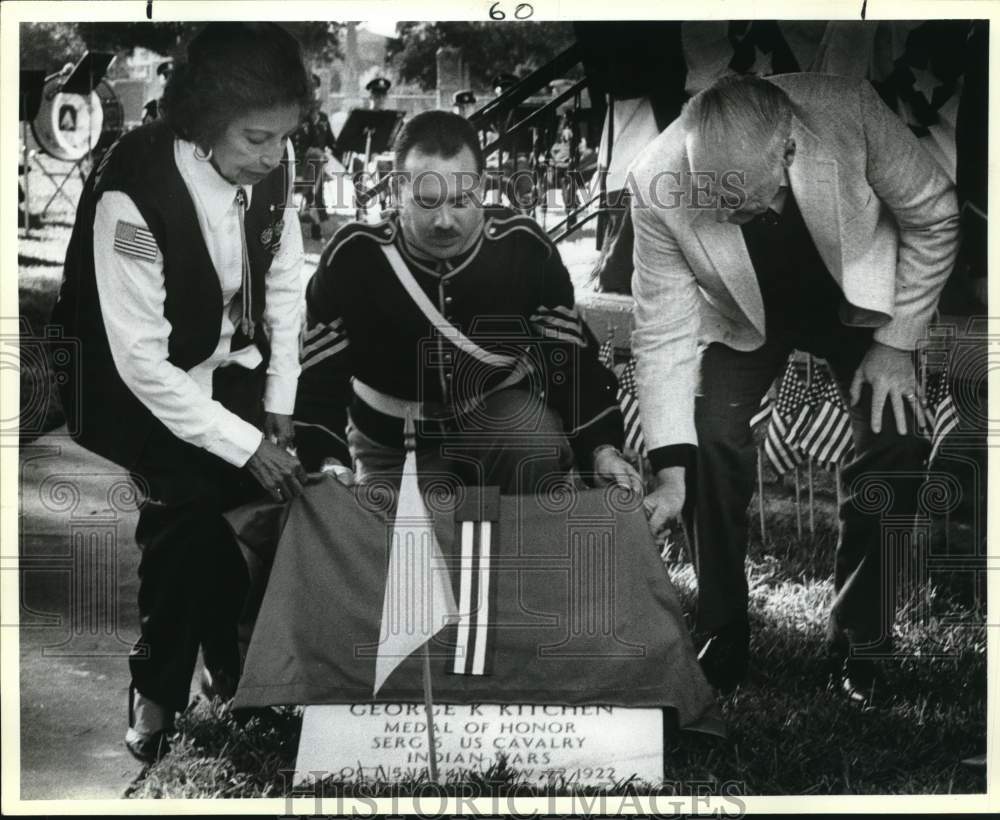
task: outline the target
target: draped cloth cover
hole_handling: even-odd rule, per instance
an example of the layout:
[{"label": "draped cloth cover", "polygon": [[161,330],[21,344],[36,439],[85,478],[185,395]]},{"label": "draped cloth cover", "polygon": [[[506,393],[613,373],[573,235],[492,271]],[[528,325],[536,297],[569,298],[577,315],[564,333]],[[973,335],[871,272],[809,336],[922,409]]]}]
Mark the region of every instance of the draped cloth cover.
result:
[{"label": "draped cloth cover", "polygon": [[[549,494],[501,497],[495,490],[447,489],[428,481],[423,488],[459,611],[459,621],[440,630],[429,642],[434,701],[444,703],[601,705],[674,708],[679,727],[723,734],[722,721],[711,690],[698,665],[676,593],[653,542],[638,500],[616,488],[575,492],[557,484]],[[379,483],[348,489],[331,479],[307,486],[303,495],[286,507],[262,502],[233,511],[228,518],[251,564],[273,563],[234,704],[236,708],[276,705],[423,701],[420,651],[395,667],[376,697],[372,696],[396,490]]]}]

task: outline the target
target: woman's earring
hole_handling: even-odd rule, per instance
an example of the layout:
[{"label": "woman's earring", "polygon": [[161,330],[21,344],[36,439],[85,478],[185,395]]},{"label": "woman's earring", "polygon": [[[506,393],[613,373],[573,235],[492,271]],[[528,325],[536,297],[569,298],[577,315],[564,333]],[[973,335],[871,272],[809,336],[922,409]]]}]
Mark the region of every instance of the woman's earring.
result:
[{"label": "woman's earring", "polygon": [[200,145],[196,145],[193,153],[196,159],[200,161],[209,161],[212,157],[213,153],[213,149],[210,147],[207,152],[204,152]]}]

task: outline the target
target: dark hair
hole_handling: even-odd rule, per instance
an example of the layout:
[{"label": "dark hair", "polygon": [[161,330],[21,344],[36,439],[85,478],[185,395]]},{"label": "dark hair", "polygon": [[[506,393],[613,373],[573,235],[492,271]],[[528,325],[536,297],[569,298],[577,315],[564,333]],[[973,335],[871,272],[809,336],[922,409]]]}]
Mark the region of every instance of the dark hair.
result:
[{"label": "dark hair", "polygon": [[431,110],[419,114],[407,121],[397,137],[394,144],[395,170],[402,171],[407,155],[415,148],[422,153],[446,158],[450,158],[460,153],[463,147],[468,147],[475,159],[477,173],[481,173],[485,167],[484,159],[477,132],[467,119],[457,114],[447,111]]},{"label": "dark hair", "polygon": [[274,23],[219,22],[206,24],[187,47],[187,63],[176,65],[165,88],[161,103],[164,120],[179,137],[208,148],[222,134],[231,120],[249,110],[260,110],[282,105],[298,105],[301,115],[313,97],[313,86],[303,62],[299,43],[287,30]]}]

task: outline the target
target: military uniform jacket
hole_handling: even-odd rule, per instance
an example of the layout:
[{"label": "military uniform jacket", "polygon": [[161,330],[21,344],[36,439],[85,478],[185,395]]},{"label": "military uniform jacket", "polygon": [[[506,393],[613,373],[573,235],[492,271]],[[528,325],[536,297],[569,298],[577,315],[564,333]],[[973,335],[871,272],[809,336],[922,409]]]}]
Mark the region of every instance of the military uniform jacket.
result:
[{"label": "military uniform jacket", "polygon": [[[444,262],[420,257],[407,244],[394,211],[376,225],[353,223],[341,229],[327,245],[306,291],[307,318],[295,417],[300,455],[308,465],[318,457],[333,456],[349,464],[345,436],[347,411],[360,431],[389,446],[402,446],[402,423],[373,412],[351,389],[351,378],[399,399],[461,409],[506,381],[539,394],[560,417],[581,469],[589,469],[592,448],[604,443],[620,445],[623,435],[615,376],[598,361],[598,344],[575,308],[572,282],[553,243],[533,220],[505,208],[487,208],[482,232],[469,251]],[[485,365],[442,337],[405,291],[381,249],[394,244],[422,290],[450,323],[488,352],[517,357],[517,365]],[[510,376],[516,367],[523,377]]]}]

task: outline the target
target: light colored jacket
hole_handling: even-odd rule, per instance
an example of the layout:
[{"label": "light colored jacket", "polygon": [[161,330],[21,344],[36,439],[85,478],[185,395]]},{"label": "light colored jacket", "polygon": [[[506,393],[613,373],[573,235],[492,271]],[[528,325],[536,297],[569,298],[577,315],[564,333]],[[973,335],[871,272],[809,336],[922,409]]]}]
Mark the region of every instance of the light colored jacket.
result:
[{"label": "light colored jacket", "polygon": [[[788,173],[790,185],[817,250],[845,296],[839,312],[844,324],[875,327],[875,340],[900,349],[913,349],[924,335],[957,253],[959,219],[953,184],[904,123],[883,103],[868,81],[801,72],[767,78],[786,91],[793,104],[792,134],[797,148]],[[720,342],[740,351],[762,346],[766,332],[762,297],[739,225],[717,222],[715,209],[695,206],[708,198],[694,193],[682,128],[677,120],[648,145],[629,169],[635,239],[632,288],[636,303],[632,348],[638,360],[637,378],[642,426],[649,449],[680,443],[697,444],[694,419],[698,343]]]}]

